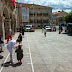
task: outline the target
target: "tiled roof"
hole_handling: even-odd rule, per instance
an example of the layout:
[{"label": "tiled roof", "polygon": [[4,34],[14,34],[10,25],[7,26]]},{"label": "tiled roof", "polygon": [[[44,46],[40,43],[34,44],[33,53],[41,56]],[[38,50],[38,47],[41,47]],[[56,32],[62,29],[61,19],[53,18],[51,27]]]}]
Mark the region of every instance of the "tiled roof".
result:
[{"label": "tiled roof", "polygon": [[65,12],[63,11],[60,11],[52,13],[52,15],[57,15],[62,12]]},{"label": "tiled roof", "polygon": [[[35,6],[43,7],[47,7],[48,6],[44,6],[35,4],[33,5]],[[20,5],[19,4],[23,5],[27,5],[27,4],[23,3],[16,3],[16,5]],[[28,4],[28,7],[29,6],[30,6],[34,4]],[[51,8],[53,7],[48,7],[50,8]]]}]

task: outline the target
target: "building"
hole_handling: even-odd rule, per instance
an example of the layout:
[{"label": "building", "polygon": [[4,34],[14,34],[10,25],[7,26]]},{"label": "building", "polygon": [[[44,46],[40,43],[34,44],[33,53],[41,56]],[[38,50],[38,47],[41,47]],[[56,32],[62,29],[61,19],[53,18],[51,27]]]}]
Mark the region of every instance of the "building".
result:
[{"label": "building", "polygon": [[[20,3],[16,3],[16,8],[18,21],[18,28],[20,26],[24,26],[30,24],[34,25],[36,29],[37,28],[41,28],[47,25],[51,25],[50,24],[52,17],[52,7],[48,7],[34,4],[26,4]],[[28,7],[26,10],[27,5]],[[31,8],[30,9],[30,7],[31,7]]]},{"label": "building", "polygon": [[15,4],[14,6],[15,1],[11,0],[0,0],[0,34],[2,34],[4,39],[7,38],[8,34],[8,28],[9,26],[12,30],[14,34],[15,33],[16,27],[16,15]]},{"label": "building", "polygon": [[62,10],[63,11],[60,11],[52,13],[53,23],[54,24],[59,25],[61,23],[65,23],[64,19],[64,15],[65,16],[69,13],[66,13],[66,12]]}]

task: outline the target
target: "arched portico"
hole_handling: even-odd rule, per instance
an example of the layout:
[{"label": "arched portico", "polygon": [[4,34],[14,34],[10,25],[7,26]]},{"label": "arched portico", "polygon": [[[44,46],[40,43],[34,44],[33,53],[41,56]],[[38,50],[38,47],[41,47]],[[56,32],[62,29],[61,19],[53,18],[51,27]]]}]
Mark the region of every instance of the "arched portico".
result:
[{"label": "arched portico", "polygon": [[5,17],[4,22],[4,26],[5,34],[5,38],[7,38],[8,34],[8,29],[10,26],[10,20],[9,16],[10,18],[8,10],[6,7],[3,9],[3,17]]}]

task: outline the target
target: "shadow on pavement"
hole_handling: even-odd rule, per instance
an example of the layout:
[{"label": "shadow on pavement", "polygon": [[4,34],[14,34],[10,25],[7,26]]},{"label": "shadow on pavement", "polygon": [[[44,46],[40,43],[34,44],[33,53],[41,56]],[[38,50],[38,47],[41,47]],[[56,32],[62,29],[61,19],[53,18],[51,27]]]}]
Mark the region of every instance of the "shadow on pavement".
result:
[{"label": "shadow on pavement", "polygon": [[68,34],[66,33],[61,33],[64,34]]},{"label": "shadow on pavement", "polygon": [[0,59],[3,59],[3,56],[0,55]]},{"label": "shadow on pavement", "polygon": [[13,64],[11,62],[8,62],[4,63],[0,66],[6,67],[13,66],[11,67],[16,67],[21,65],[23,63],[19,63]]},{"label": "shadow on pavement", "polygon": [[68,34],[68,36],[72,36],[72,34]]}]

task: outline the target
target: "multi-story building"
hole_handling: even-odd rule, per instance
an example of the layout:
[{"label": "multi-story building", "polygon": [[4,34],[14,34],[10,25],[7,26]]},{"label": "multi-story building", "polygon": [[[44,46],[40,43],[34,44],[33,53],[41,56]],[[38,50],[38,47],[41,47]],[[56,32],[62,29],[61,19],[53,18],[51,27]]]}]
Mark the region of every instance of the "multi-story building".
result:
[{"label": "multi-story building", "polygon": [[64,24],[65,23],[64,19],[64,15],[65,16],[69,13],[66,13],[66,12],[62,10],[63,11],[60,11],[52,13],[53,24],[60,25],[58,24],[63,23]]},{"label": "multi-story building", "polygon": [[[52,7],[48,7],[34,4],[26,4],[20,3],[16,3],[16,7],[18,16],[18,28],[19,26],[19,25],[23,25],[24,26],[30,24],[34,25],[36,29],[37,28],[41,28],[47,25],[50,25],[50,22],[52,18]],[[28,9],[25,8],[28,6]],[[33,6],[32,7],[32,5],[33,5]],[[31,8],[30,9],[30,7],[31,7]]]},{"label": "multi-story building", "polygon": [[12,30],[14,34],[16,27],[16,15],[14,3],[16,1],[10,0],[0,0],[0,35],[3,35],[4,40],[6,37],[7,39],[8,33],[8,28],[9,26]]}]

